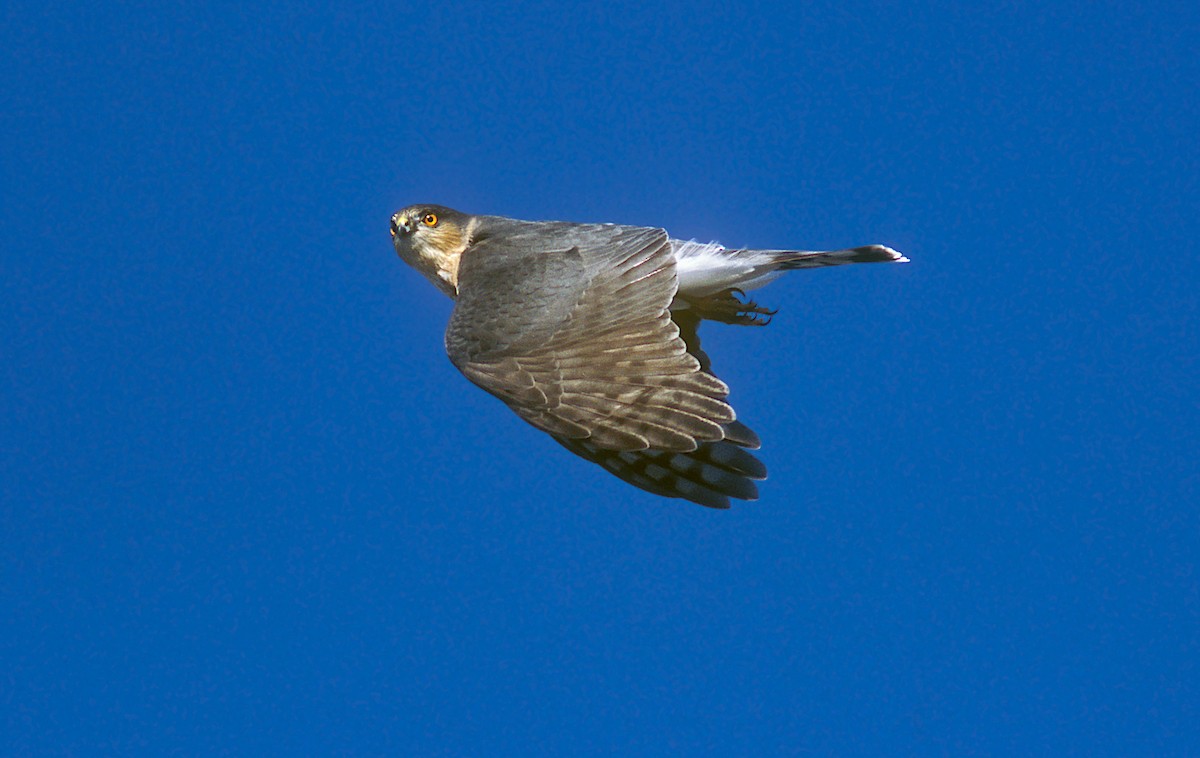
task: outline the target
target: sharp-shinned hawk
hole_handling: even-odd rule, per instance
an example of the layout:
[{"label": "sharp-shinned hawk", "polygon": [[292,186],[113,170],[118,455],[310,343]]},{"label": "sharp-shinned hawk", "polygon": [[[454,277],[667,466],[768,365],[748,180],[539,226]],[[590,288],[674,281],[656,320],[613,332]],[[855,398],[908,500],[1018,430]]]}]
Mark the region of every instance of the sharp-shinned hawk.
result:
[{"label": "sharp-shinned hawk", "polygon": [[749,250],[671,239],[663,229],[621,225],[524,221],[494,216],[474,216],[436,205],[414,205],[393,215],[390,229],[397,253],[456,302],[444,339],[451,362],[473,382],[505,402],[514,412],[571,451],[638,487],[661,496],[682,498],[708,507],[727,508],[731,499],[757,500],[757,481],[766,478],[766,467],[748,451],[760,447],[758,436],[740,421],[726,399],[730,388],[715,376],[696,333],[702,319],[740,325],[765,325],[773,313],[745,297],[744,292],[764,285],[787,270],[869,262],[906,262],[908,258],[880,244],[833,251]]}]

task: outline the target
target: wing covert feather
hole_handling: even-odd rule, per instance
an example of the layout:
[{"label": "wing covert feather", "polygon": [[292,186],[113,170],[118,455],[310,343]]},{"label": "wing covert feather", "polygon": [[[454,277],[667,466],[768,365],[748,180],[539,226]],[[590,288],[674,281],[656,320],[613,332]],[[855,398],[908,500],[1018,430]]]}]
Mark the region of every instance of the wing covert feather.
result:
[{"label": "wing covert feather", "polygon": [[656,229],[599,225],[572,234],[568,249],[553,249],[557,236],[543,240],[535,234],[486,236],[463,254],[459,272],[459,295],[445,338],[450,360],[472,381],[504,401],[527,422],[561,439],[587,442],[588,450],[692,452],[703,443],[724,440],[725,426],[734,421],[734,411],[725,401],[728,386],[702,369],[688,349],[668,309],[677,289],[674,256],[665,232]]}]

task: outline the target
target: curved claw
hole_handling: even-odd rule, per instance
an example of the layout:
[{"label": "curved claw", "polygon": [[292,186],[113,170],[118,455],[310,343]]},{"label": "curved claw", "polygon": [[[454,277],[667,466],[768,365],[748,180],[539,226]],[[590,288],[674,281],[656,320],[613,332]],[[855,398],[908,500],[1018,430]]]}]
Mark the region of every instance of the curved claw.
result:
[{"label": "curved claw", "polygon": [[703,318],[729,324],[749,326],[766,326],[777,311],[760,306],[746,295],[744,291],[738,288],[730,288],[703,298],[689,300],[689,304],[696,310],[697,314]]}]

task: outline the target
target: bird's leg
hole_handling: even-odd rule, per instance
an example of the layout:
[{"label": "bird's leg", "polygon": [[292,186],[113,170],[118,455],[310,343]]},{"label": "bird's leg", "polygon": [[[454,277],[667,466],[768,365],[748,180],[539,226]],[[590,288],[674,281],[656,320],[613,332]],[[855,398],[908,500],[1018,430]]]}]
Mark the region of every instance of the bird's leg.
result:
[{"label": "bird's leg", "polygon": [[741,289],[731,288],[703,297],[687,297],[687,303],[702,318],[729,324],[749,326],[765,326],[777,312],[760,306],[746,296]]}]

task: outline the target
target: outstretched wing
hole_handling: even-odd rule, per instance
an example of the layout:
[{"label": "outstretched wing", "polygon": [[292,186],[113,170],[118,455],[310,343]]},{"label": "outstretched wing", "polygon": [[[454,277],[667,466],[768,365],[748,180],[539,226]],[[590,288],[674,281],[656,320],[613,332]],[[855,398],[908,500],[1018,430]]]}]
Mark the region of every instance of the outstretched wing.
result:
[{"label": "outstretched wing", "polygon": [[525,233],[481,234],[460,260],[457,301],[446,335],[446,349],[453,363],[473,382],[500,398],[525,420],[555,437],[573,451],[595,460],[587,451],[691,453],[706,443],[723,440],[736,415],[725,401],[729,388],[704,370],[689,352],[668,309],[677,288],[674,254],[663,230],[605,225],[572,227],[569,234],[555,234],[531,225]]},{"label": "outstretched wing", "polygon": [[[712,508],[729,508],[731,498],[756,501],[758,493],[755,481],[766,479],[767,468],[747,450],[760,448],[759,438],[751,429],[737,420],[723,425],[724,439],[702,443],[692,452],[674,452],[653,450],[617,451],[599,449],[582,440],[556,439],[571,452],[600,465],[618,477],[638,487],[662,496],[682,498]],[[695,357],[703,372],[711,373],[711,362],[701,347],[697,331],[702,318],[692,308],[674,311],[673,316],[689,353]]]}]

